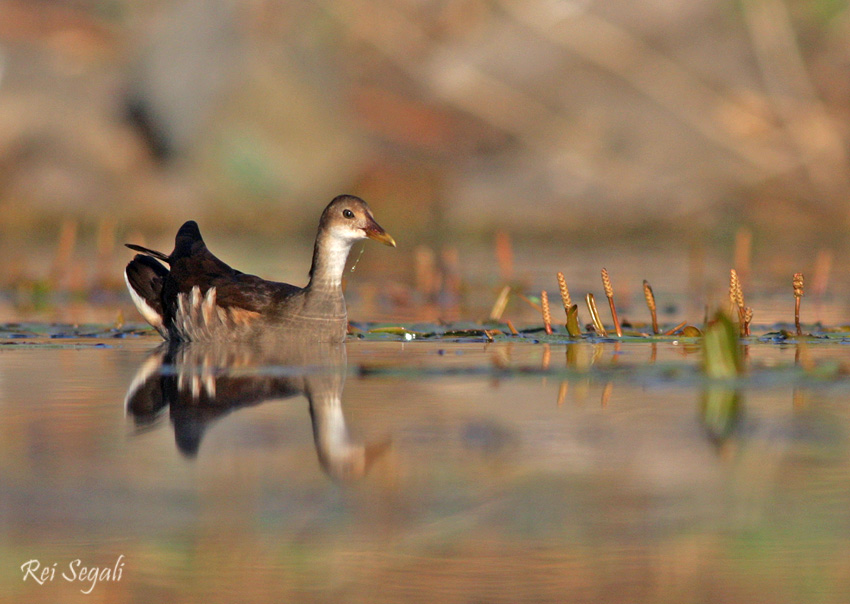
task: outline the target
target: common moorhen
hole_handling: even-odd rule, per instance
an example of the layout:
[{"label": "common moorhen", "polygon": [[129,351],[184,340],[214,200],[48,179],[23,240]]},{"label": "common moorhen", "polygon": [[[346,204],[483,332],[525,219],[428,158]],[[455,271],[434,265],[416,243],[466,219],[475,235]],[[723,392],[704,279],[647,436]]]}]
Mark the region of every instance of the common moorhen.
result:
[{"label": "common moorhen", "polygon": [[196,222],[188,220],[177,232],[174,251],[169,255],[132,244],[125,245],[139,253],[125,268],[125,278],[134,303],[142,315],[165,339],[183,341],[248,340],[256,337],[271,338],[298,338],[324,342],[340,342],[345,339],[348,323],[341,282],[348,254],[354,242],[367,238],[395,247],[395,241],[374,219],[366,202],[356,196],[342,195],[332,200],[322,213],[316,238],[309,282],[304,288],[267,280],[235,270],[212,254],[205,245]]}]

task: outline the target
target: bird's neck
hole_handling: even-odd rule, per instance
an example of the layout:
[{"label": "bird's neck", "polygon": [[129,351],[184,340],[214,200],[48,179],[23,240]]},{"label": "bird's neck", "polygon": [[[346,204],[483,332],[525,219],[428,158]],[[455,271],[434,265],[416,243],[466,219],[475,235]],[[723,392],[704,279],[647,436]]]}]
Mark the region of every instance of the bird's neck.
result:
[{"label": "bird's neck", "polygon": [[316,239],[309,281],[308,290],[332,293],[341,292],[342,277],[349,252],[353,242],[324,233],[320,233]]}]

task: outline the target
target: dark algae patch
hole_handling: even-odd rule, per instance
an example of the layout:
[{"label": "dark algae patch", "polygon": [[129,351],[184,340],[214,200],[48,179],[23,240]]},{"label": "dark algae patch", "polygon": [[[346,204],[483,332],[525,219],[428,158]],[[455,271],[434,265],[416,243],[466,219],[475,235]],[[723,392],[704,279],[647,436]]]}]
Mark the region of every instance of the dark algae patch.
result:
[{"label": "dark algae patch", "polygon": [[8,323],[0,325],[0,346],[18,346],[50,348],[63,347],[97,346],[102,347],[108,345],[107,340],[153,336],[157,334],[152,328],[138,324],[118,327],[99,324],[80,324],[24,322],[20,323]]}]

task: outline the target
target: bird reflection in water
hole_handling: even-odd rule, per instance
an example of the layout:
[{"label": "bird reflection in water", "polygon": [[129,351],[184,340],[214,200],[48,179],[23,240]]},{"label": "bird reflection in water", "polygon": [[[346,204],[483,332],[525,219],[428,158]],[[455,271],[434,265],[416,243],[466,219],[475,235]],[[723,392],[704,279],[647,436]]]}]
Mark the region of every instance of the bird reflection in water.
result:
[{"label": "bird reflection in water", "polygon": [[126,411],[140,428],[154,425],[168,409],[178,449],[187,457],[196,457],[205,432],[212,424],[233,411],[265,402],[303,395],[307,398],[318,459],[323,470],[334,479],[351,480],[365,476],[371,465],[388,450],[389,440],[371,444],[357,443],[350,438],[343,413],[341,400],[347,369],[345,344],[328,344],[300,341],[273,344],[247,343],[218,344],[190,343],[166,343],[154,350],[140,367],[128,390],[125,400]]}]

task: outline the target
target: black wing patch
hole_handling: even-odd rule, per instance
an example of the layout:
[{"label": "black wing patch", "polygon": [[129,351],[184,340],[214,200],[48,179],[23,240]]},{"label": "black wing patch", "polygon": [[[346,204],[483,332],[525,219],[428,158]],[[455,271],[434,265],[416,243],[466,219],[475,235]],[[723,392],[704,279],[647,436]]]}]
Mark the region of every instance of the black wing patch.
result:
[{"label": "black wing patch", "polygon": [[162,318],[164,312],[162,298],[163,285],[169,273],[165,267],[152,257],[139,254],[126,266],[125,273],[128,284],[136,295],[146,302],[149,307]]}]

